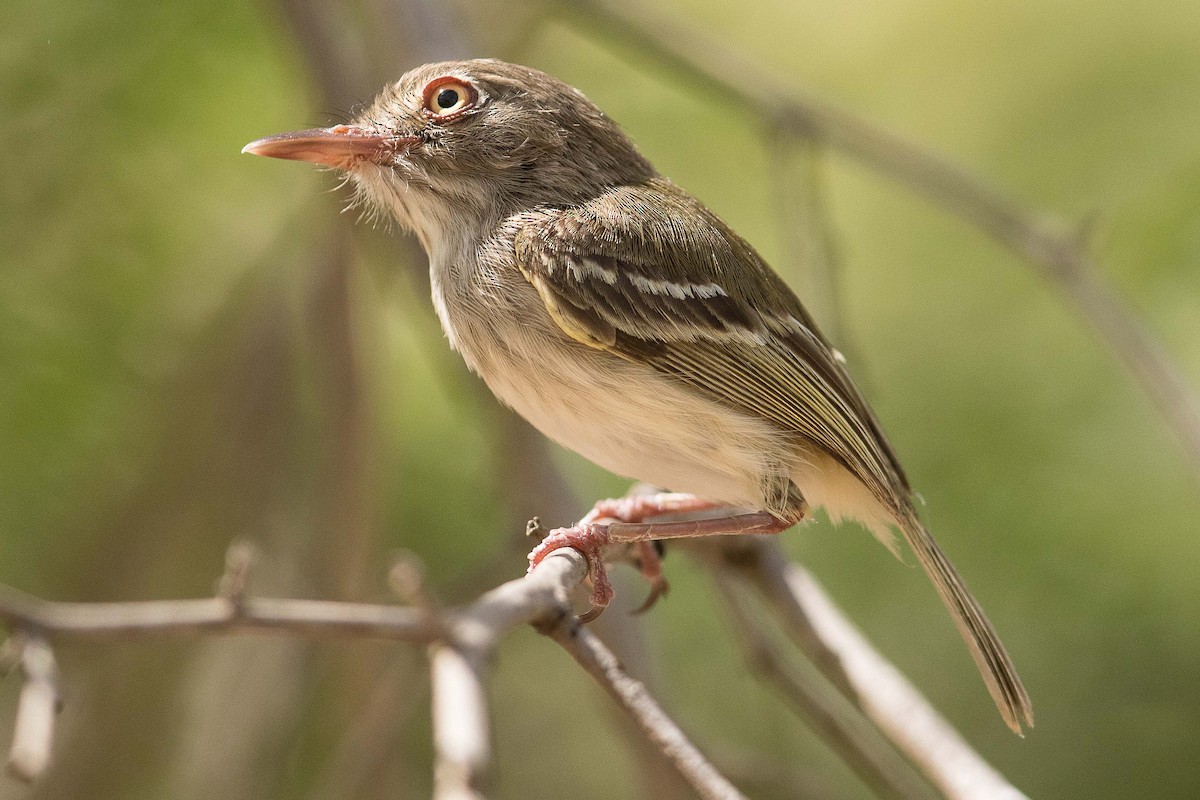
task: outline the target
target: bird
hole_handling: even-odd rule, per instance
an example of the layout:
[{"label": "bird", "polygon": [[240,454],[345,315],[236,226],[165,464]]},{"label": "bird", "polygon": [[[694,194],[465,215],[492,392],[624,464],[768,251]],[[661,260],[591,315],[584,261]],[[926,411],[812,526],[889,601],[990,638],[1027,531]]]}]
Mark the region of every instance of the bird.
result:
[{"label": "bird", "polygon": [[[345,124],[268,136],[245,145],[244,153],[313,163],[344,172],[357,202],[414,234],[428,256],[434,307],[451,346],[496,395],[546,436],[616,474],[664,488],[662,492],[601,501],[577,525],[553,530],[530,555],[531,568],[557,547],[575,547],[588,561],[594,617],[612,598],[601,551],[612,542],[633,542],[647,578],[662,586],[652,541],[687,536],[778,533],[823,508],[833,521],[856,520],[896,553],[894,531],[899,531],[949,611],[1006,725],[1019,734],[1034,722],[1028,693],[995,630],[959,574],[917,515],[913,490],[879,420],[851,379],[844,361],[796,296],[748,242],[696,198],[659,173],[614,120],[577,89],[543,71],[490,58],[425,64],[404,74]],[[704,511],[700,519],[665,521],[656,517]]]}]

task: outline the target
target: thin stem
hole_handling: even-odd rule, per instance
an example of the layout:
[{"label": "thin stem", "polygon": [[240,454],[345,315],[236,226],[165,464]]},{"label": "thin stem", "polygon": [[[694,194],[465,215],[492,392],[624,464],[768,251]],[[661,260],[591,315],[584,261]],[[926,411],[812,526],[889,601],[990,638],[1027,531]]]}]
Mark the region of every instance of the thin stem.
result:
[{"label": "thin stem", "polygon": [[919,781],[883,742],[865,735],[862,718],[851,706],[834,704],[818,687],[801,678],[790,666],[762,628],[760,617],[749,610],[733,585],[729,570],[713,570],[716,584],[730,617],[730,630],[740,642],[749,666],[767,683],[774,687],[823,741],[829,744],[878,797],[899,800],[927,797],[930,793],[927,785]]},{"label": "thin stem", "polygon": [[570,620],[564,620],[560,624],[542,630],[557,642],[587,671],[630,717],[648,738],[666,757],[703,800],[745,800],[744,796],[708,761],[650,694],[642,683],[628,675],[610,650],[594,634]]},{"label": "thin stem", "polygon": [[734,571],[751,584],[775,612],[789,636],[813,662],[943,796],[951,800],[1021,800],[1026,797],[976,753],[908,680],[869,643],[806,570],[785,558],[777,542],[751,537],[695,543],[696,550],[714,569]]}]

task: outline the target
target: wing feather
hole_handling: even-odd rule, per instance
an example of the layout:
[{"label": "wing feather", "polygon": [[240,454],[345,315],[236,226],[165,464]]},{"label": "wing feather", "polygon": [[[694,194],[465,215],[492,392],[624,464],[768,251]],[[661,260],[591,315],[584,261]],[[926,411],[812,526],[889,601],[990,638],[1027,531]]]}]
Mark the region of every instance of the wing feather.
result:
[{"label": "wing feather", "polygon": [[786,434],[819,444],[852,470],[887,505],[897,511],[907,507],[911,491],[897,459],[877,421],[827,341],[791,291],[750,246],[705,207],[663,178],[639,185],[616,187],[581,207],[544,210],[533,216],[516,234],[515,245],[519,269],[539,293],[554,320],[569,336],[590,346],[648,364],[735,409],[769,420]]}]

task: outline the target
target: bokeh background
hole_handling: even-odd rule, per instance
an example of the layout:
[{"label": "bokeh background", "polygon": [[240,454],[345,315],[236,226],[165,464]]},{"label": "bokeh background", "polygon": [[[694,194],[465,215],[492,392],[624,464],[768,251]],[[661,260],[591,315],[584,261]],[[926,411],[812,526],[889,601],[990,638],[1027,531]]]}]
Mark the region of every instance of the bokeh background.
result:
[{"label": "bokeh background", "polygon": [[[1004,729],[928,584],[856,528],[819,523],[785,535],[784,544],[988,759],[1034,798],[1200,796],[1200,483],[1196,469],[1109,351],[1035,272],[974,229],[852,161],[818,153],[839,291],[788,258],[788,231],[776,210],[782,152],[765,140],[757,118],[675,80],[621,39],[530,4],[402,2],[6,2],[0,15],[0,581],[55,599],[106,600],[206,596],[234,539],[258,545],[255,592],[387,601],[386,567],[398,547],[418,553],[445,602],[463,601],[523,570],[522,521],[533,513],[563,523],[626,483],[542,442],[489,397],[444,343],[428,300],[423,258],[409,239],[354,223],[334,177],[304,166],[238,155],[242,144],[269,133],[336,122],[407,68],[444,55],[496,55],[546,69],[578,86],[622,123],[659,167],[719,211],[811,298],[815,316],[832,324],[926,503],[926,518],[1001,630],[1034,698],[1038,727],[1022,741]],[[1145,5],[1059,0],[840,2],[668,0],[657,11],[773,70],[780,80],[839,104],[946,155],[1034,208],[1093,223],[1104,275],[1200,388],[1200,5],[1182,0]],[[427,796],[431,769],[427,683],[420,651],[381,643],[242,638],[61,644],[65,702],[52,772],[33,788],[0,778],[0,798],[291,798]],[[694,739],[755,796],[868,797],[867,790],[746,673],[701,571],[678,556],[667,560],[674,593],[631,631],[637,666]],[[552,644],[522,630],[502,646],[493,683],[498,797],[686,797],[638,754],[597,688]],[[14,675],[0,687],[0,730],[10,719],[19,683]]]}]

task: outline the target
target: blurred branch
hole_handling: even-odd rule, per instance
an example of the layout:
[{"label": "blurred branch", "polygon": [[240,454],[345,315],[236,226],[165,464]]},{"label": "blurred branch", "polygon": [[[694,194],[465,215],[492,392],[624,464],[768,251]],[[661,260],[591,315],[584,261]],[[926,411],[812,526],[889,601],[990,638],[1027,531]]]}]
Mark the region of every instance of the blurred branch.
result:
[{"label": "blurred branch", "polygon": [[279,632],[312,637],[370,637],[424,643],[435,640],[442,632],[442,624],[421,610],[384,605],[299,599],[246,598],[239,603],[223,598],[107,603],[80,603],[48,601],[33,597],[7,586],[0,586],[0,620],[17,629],[38,631],[48,635],[66,635],[91,638],[124,638],[148,634],[195,635],[251,632]]},{"label": "blurred branch", "polygon": [[29,634],[20,644],[20,667],[25,679],[21,690],[16,713],[14,734],[7,765],[10,775],[25,781],[31,781],[44,771],[50,761],[59,697],[57,686],[57,668],[53,652],[45,639],[35,634]]},{"label": "blurred branch", "polygon": [[730,628],[742,646],[749,666],[761,679],[773,686],[819,736],[833,748],[878,797],[899,800],[928,797],[928,788],[917,780],[897,758],[891,749],[863,735],[860,717],[848,706],[843,710],[827,700],[816,685],[811,685],[789,669],[784,657],[770,640],[758,619],[745,606],[734,587],[728,570],[713,570],[717,586],[730,616]]},{"label": "blurred branch", "polygon": [[779,79],[777,73],[754,64],[713,38],[638,5],[612,0],[550,0],[549,6],[568,20],[593,28],[604,40],[616,43],[656,62],[683,80],[717,96],[773,128],[841,151],[974,225],[1029,263],[1071,300],[1143,388],[1195,465],[1200,470],[1200,400],[1181,372],[1124,302],[1105,284],[1080,227],[1028,209],[948,159],[842,109],[823,102]]},{"label": "blurred branch", "polygon": [[446,643],[433,646],[430,657],[432,681],[432,715],[434,746],[436,754],[434,800],[481,800],[491,760],[491,752],[483,667],[458,648]]},{"label": "blurred branch", "polygon": [[716,571],[734,574],[751,584],[771,606],[794,642],[829,679],[944,796],[953,800],[1022,800],[1025,796],[979,756],[933,708],[914,686],[863,637],[805,569],[785,558],[776,541],[753,537],[736,537],[723,541],[697,540],[687,545]]},{"label": "blurred branch", "polygon": [[784,257],[796,272],[808,277],[822,327],[839,348],[849,351],[848,332],[843,316],[838,278],[839,266],[833,237],[831,216],[827,207],[825,179],[823,173],[824,148],[817,142],[797,139],[784,130],[771,129],[765,141],[770,161],[775,165],[770,178],[783,246]]}]

